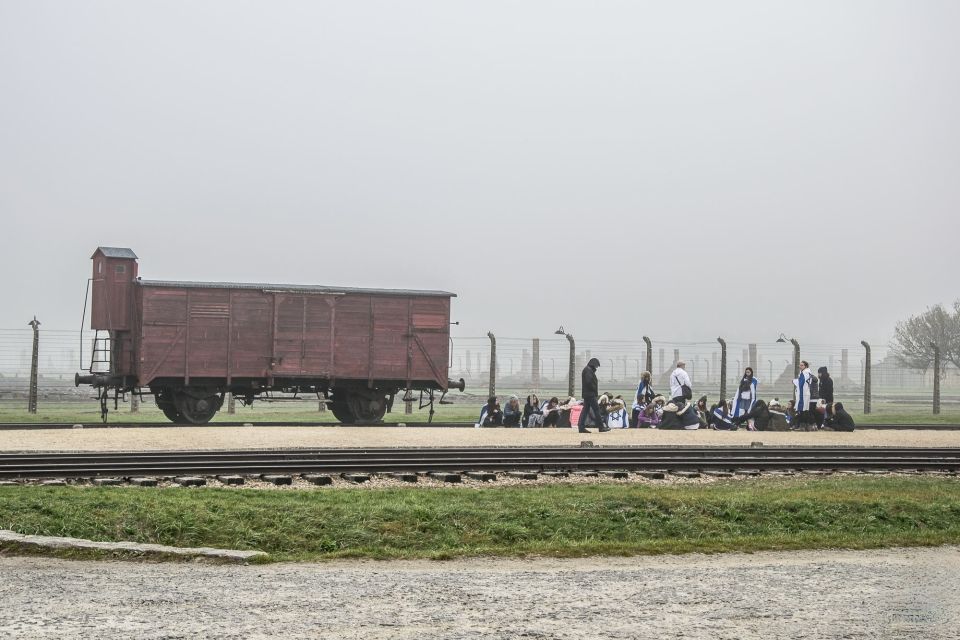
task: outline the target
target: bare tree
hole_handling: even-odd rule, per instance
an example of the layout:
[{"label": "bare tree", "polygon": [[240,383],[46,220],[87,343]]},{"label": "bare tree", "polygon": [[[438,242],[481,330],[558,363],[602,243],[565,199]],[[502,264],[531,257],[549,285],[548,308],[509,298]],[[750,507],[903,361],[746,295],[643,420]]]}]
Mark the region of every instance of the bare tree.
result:
[{"label": "bare tree", "polygon": [[941,355],[941,373],[945,372],[948,362],[960,369],[960,299],[954,303],[952,312],[939,304],[929,308],[924,312],[896,325],[894,338],[890,346],[894,356],[902,365],[916,369],[927,370],[933,365],[934,353],[933,344],[939,347]]}]

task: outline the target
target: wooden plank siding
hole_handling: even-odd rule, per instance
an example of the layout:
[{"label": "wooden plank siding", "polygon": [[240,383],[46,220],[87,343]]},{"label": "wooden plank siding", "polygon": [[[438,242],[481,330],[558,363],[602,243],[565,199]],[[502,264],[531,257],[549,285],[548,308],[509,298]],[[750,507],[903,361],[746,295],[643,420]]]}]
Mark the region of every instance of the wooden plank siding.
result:
[{"label": "wooden plank siding", "polygon": [[139,313],[139,383],[146,386],[156,378],[221,380],[254,379],[269,385],[273,379],[356,381],[375,387],[379,381],[405,382],[408,377],[415,384],[446,388],[449,351],[449,297],[433,296],[323,293],[203,287],[137,286]]}]

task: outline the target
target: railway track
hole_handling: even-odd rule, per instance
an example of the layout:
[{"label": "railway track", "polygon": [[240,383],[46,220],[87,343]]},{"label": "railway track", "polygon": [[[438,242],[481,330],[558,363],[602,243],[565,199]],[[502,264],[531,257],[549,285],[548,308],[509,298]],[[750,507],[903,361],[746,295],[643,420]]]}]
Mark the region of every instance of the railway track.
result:
[{"label": "railway track", "polygon": [[[384,423],[378,424],[355,424],[347,425],[334,421],[320,421],[314,422],[288,421],[255,422],[243,421],[210,422],[201,428],[214,427],[352,427],[360,428],[383,427],[474,428],[474,423],[454,422],[407,422]],[[181,425],[168,422],[123,422],[111,423],[92,422],[83,424],[73,423],[0,423],[0,430],[47,430],[80,428],[89,429],[112,428],[167,428],[180,427],[197,428],[190,425]],[[857,430],[940,430],[945,431],[960,430],[960,424],[907,424],[884,423],[876,424],[858,425]]]},{"label": "railway track", "polygon": [[960,448],[830,447],[764,447],[636,447],[434,448],[296,449],[272,450],[54,453],[0,453],[0,479],[79,478],[197,475],[328,474],[419,472],[469,472],[622,470],[627,471],[660,470],[683,471],[722,470],[879,470],[960,471]]}]

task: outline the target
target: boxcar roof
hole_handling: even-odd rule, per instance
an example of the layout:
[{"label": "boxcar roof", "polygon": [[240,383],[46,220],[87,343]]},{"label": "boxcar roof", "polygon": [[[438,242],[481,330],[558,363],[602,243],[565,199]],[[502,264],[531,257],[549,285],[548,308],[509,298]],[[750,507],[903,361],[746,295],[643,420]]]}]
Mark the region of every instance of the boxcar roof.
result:
[{"label": "boxcar roof", "polygon": [[455,293],[433,290],[384,289],[322,286],[318,285],[275,284],[263,283],[200,282],[182,281],[142,280],[138,281],[141,286],[157,287],[216,289],[237,289],[267,291],[343,294],[364,294],[398,296],[417,296],[456,297]]},{"label": "boxcar roof", "polygon": [[135,253],[130,248],[106,247],[100,246],[95,252],[91,258],[95,256],[98,251],[108,258],[115,258],[138,259]]}]

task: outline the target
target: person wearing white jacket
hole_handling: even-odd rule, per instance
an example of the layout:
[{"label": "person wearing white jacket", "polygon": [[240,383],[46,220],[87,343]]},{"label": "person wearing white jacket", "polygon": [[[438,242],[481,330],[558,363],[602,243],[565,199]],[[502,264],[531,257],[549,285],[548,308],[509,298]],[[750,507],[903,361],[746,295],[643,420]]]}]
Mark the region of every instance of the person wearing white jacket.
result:
[{"label": "person wearing white jacket", "polygon": [[814,376],[809,370],[809,364],[805,361],[800,361],[799,366],[799,375],[793,382],[795,386],[795,409],[797,413],[797,424],[793,425],[794,430],[799,429],[806,428],[811,424],[815,425],[816,421],[811,412],[811,380]]},{"label": "person wearing white jacket", "polygon": [[671,401],[679,406],[688,399],[683,396],[683,384],[692,389],[692,382],[688,374],[685,370],[685,362],[681,360],[677,362],[676,368],[672,373],[670,379]]}]

